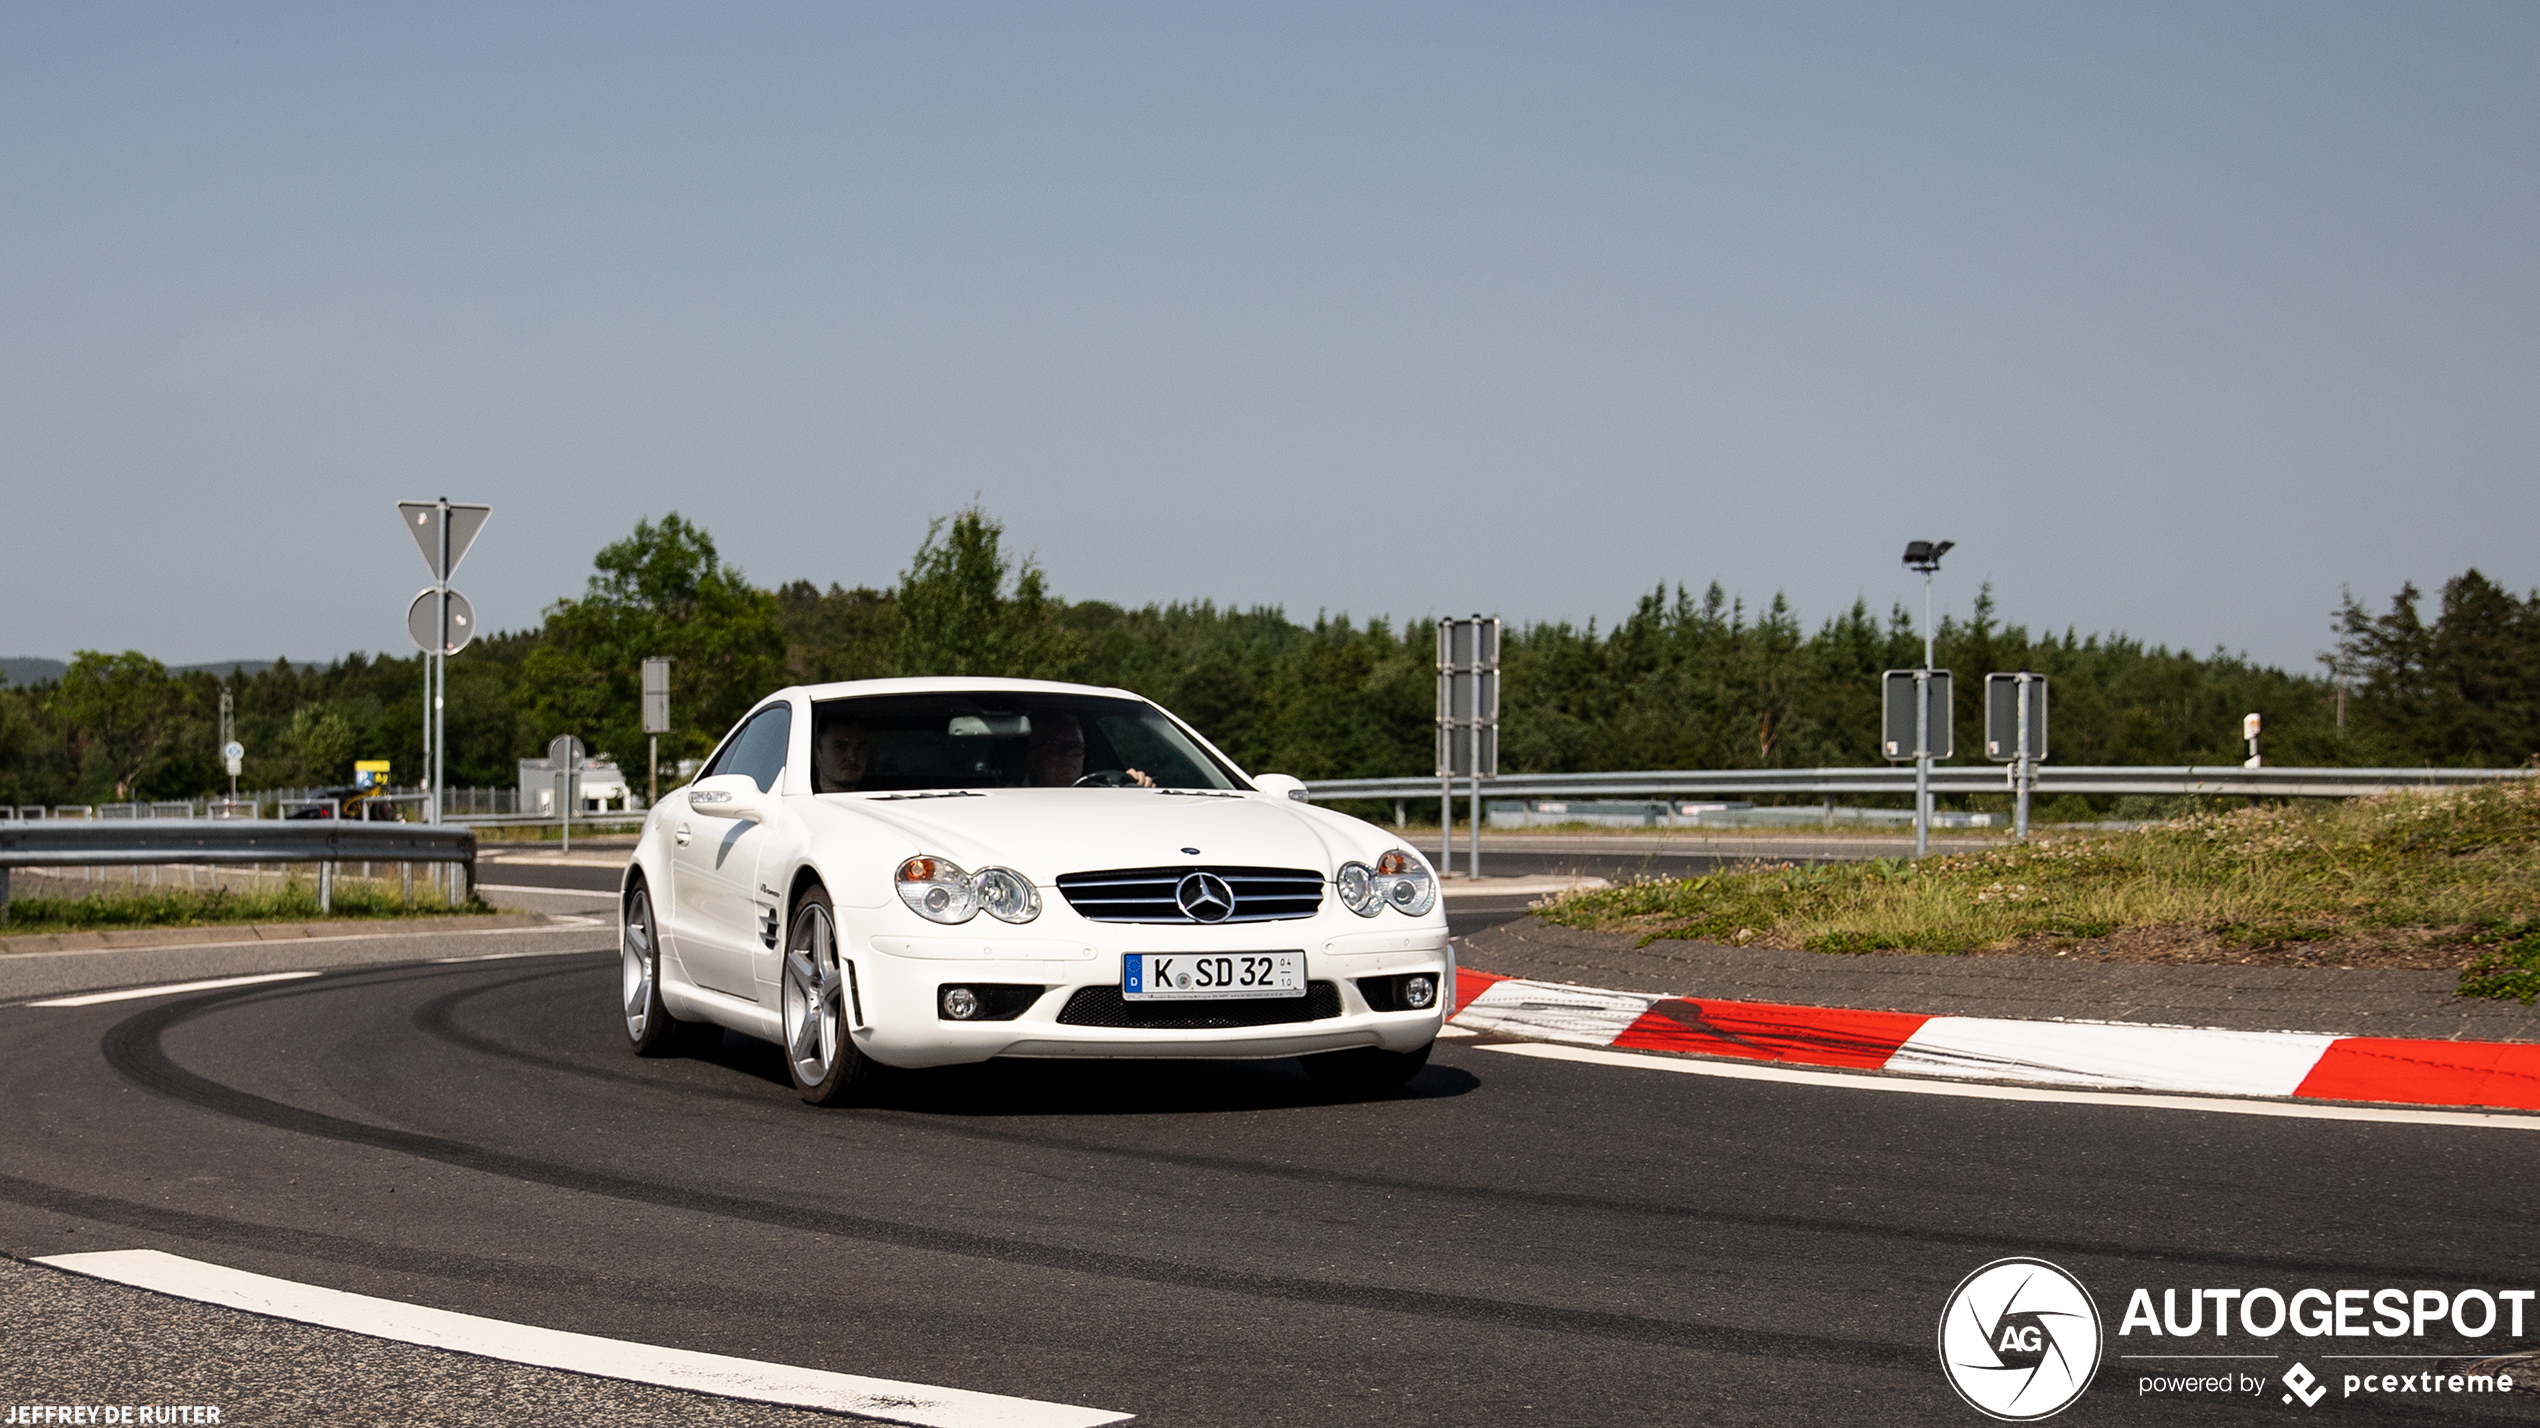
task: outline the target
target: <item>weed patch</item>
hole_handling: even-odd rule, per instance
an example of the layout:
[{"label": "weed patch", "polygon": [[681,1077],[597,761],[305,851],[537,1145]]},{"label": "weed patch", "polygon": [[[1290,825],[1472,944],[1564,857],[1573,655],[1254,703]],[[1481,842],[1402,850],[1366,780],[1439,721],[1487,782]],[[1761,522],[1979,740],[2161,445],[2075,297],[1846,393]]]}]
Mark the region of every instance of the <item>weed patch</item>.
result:
[{"label": "weed patch", "polygon": [[495,909],[474,896],[456,907],[420,888],[411,908],[399,892],[339,879],[333,892],[331,911],[320,912],[313,886],[295,883],[278,889],[240,890],[226,888],[104,891],[76,897],[41,896],[12,899],[0,935],[289,921],[390,919],[411,916],[493,913]]},{"label": "weed patch", "polygon": [[[2384,941],[2420,956],[2431,942],[2453,950],[2446,965],[2463,969],[2463,994],[2534,999],[2540,983],[2540,779],[2468,788],[2203,813],[2123,833],[2054,838],[1909,862],[1896,859],[1808,867],[1761,861],[1687,880],[1653,880],[1559,896],[1537,909],[1547,921],[1583,928],[1627,928],[1648,937],[1746,942],[1835,953],[1904,952],[1950,954],[2170,928],[2214,948],[2261,952],[2324,944],[2333,959]],[[2323,954],[2280,952],[2296,962]]]}]

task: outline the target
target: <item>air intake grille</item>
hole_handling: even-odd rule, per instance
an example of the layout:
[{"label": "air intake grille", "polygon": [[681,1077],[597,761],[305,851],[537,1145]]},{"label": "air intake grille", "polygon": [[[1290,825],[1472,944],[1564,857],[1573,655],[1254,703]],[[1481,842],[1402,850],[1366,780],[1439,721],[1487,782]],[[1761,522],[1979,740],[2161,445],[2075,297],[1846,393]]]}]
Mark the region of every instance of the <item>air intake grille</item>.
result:
[{"label": "air intake grille", "polygon": [[1324,876],[1314,871],[1274,868],[1186,866],[1111,870],[1065,874],[1056,879],[1060,891],[1082,917],[1100,922],[1193,924],[1177,902],[1177,887],[1192,873],[1208,873],[1222,879],[1233,896],[1234,911],[1221,922],[1238,923],[1296,919],[1315,915],[1323,897]]},{"label": "air intake grille", "polygon": [[1111,1028],[1194,1030],[1264,1026],[1334,1018],[1342,1014],[1336,983],[1319,981],[1309,983],[1307,997],[1128,1002],[1117,987],[1084,987],[1073,994],[1057,1019],[1063,1024]]}]

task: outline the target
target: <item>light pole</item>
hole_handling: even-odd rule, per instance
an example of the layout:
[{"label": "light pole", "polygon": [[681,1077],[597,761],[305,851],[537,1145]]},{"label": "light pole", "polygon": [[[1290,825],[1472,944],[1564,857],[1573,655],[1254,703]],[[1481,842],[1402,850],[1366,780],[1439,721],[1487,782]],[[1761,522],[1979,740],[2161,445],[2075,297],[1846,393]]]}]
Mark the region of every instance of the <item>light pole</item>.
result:
[{"label": "light pole", "polygon": [[1940,567],[1941,558],[1955,545],[1951,541],[1931,542],[1918,540],[1909,542],[1903,557],[1904,566],[1924,574],[1925,589],[1923,629],[1925,650],[1921,667],[1916,672],[1915,858],[1919,859],[1927,853],[1931,803],[1929,780],[1931,767],[1930,688],[1936,653],[1932,611],[1933,576]]}]

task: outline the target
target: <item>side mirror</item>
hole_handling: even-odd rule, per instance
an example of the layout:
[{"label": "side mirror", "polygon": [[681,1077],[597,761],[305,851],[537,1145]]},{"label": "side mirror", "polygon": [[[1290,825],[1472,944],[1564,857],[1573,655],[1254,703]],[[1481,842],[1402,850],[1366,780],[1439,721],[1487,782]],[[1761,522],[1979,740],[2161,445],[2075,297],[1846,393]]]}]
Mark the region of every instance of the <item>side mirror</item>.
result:
[{"label": "side mirror", "polygon": [[685,789],[685,797],[692,810],[701,814],[758,823],[764,822],[769,810],[770,796],[761,790],[754,779],[747,775],[729,774],[700,780]]},{"label": "side mirror", "polygon": [[1301,780],[1291,776],[1276,773],[1255,775],[1251,781],[1258,791],[1276,796],[1283,795],[1287,798],[1302,802],[1308,801],[1306,786]]}]

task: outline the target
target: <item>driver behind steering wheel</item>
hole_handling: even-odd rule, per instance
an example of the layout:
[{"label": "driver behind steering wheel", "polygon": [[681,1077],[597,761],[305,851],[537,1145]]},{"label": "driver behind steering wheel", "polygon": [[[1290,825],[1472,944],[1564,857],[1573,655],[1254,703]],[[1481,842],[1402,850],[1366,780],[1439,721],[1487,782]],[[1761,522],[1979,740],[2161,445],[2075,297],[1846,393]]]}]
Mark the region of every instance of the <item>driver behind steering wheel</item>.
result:
[{"label": "driver behind steering wheel", "polygon": [[1072,713],[1054,711],[1033,717],[1027,743],[1027,764],[1032,784],[1041,787],[1070,787],[1081,783],[1152,788],[1156,786],[1151,776],[1138,769],[1099,770],[1089,776],[1084,769],[1086,747],[1080,717]]}]

